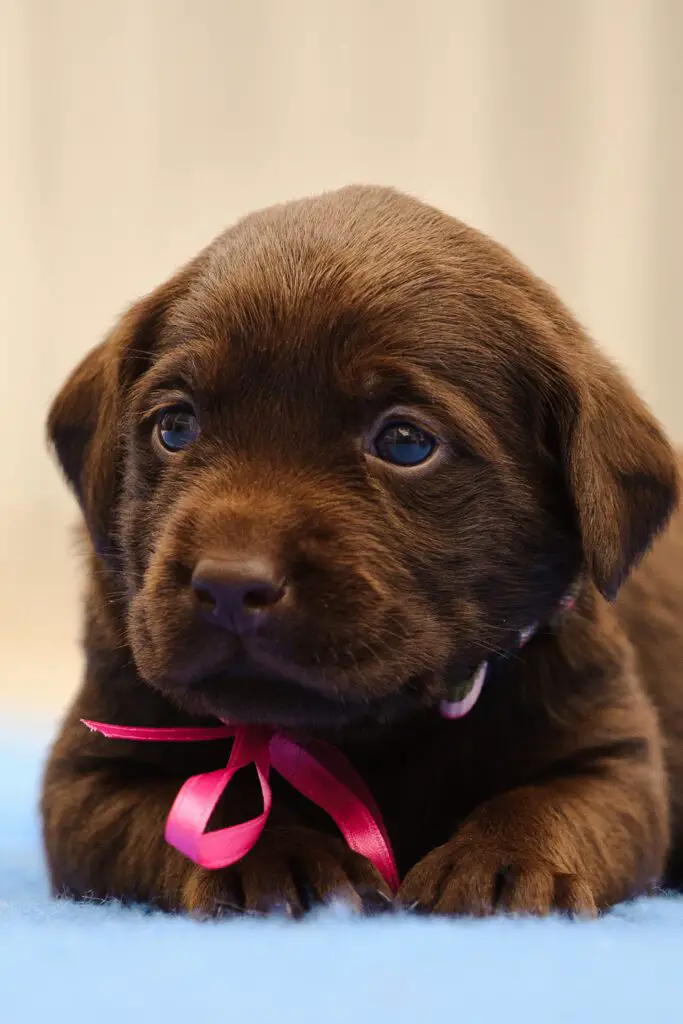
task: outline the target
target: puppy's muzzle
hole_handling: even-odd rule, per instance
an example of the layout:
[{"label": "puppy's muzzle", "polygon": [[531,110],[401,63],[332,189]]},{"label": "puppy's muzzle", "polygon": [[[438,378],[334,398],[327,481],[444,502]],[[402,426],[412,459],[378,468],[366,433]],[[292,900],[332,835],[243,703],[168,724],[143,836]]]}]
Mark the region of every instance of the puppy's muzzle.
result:
[{"label": "puppy's muzzle", "polygon": [[194,570],[191,583],[195,598],[197,614],[206,620],[238,635],[242,635],[264,625],[287,595],[288,588],[285,580],[271,561],[261,556],[214,556],[201,558]]}]

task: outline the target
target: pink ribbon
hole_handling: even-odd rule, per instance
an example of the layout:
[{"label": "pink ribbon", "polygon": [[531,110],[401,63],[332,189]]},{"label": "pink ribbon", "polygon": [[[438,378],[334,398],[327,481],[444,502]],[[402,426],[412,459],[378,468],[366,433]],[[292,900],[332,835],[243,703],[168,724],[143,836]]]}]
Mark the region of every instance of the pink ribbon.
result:
[{"label": "pink ribbon", "polygon": [[[254,847],[267,822],[273,802],[269,778],[271,766],[304,796],[327,812],[336,824],[350,848],[370,861],[385,879],[393,893],[399,888],[399,878],[390,842],[379,810],[366,786],[345,757],[336,749],[318,741],[310,741],[304,746],[288,736],[269,727],[224,725],[204,728],[145,728],[120,726],[82,720],[87,727],[111,739],[166,742],[192,742],[230,738],[234,741],[227,767],[215,771],[190,777],[181,787],[169,813],[165,829],[165,840],[198,865],[213,870],[237,863]],[[251,763],[255,766],[263,798],[263,812],[256,817],[224,829],[207,832],[206,828],[219,799],[236,773]]]}]

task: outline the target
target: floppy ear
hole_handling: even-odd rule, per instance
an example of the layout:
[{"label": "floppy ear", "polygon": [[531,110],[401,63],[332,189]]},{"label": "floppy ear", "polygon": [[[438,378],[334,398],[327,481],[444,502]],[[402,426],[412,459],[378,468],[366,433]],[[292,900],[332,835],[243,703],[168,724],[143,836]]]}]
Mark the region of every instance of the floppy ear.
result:
[{"label": "floppy ear", "polygon": [[156,344],[156,336],[169,299],[176,290],[177,280],[173,281],[137,303],[124,314],[108,337],[82,360],[61,388],[49,411],[47,426],[48,436],[67,479],[77,497],[96,550],[104,556],[113,553],[116,513],[122,474],[122,402],[128,388],[149,364]]},{"label": "floppy ear", "polygon": [[63,471],[79,502],[89,531],[97,549],[102,551],[111,531],[110,514],[114,504],[117,485],[115,445],[117,413],[117,354],[113,334],[87,355],[70,375],[53,402],[48,416],[47,431]]},{"label": "floppy ear", "polygon": [[592,366],[591,378],[584,380],[574,427],[570,432],[567,465],[567,475],[578,513],[584,550],[597,585],[605,595],[614,595],[631,569],[647,551],[655,537],[666,525],[678,502],[680,484],[676,457],[656,420],[617,370],[606,364]]},{"label": "floppy ear", "polygon": [[542,389],[546,425],[554,436],[553,448],[560,460],[567,489],[573,503],[586,563],[599,589],[606,597],[613,598],[628,574],[667,523],[679,500],[679,475],[676,457],[657,421],[618,370],[594,348],[576,324],[576,335],[565,344],[555,337],[546,344],[539,360],[545,364]]}]

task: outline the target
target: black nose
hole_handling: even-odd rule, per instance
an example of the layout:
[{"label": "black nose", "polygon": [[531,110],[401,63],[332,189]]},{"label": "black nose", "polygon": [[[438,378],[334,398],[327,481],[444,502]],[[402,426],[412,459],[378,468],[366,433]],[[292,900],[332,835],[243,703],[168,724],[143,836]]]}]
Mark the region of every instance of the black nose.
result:
[{"label": "black nose", "polygon": [[196,566],[192,578],[192,584],[200,613],[211,621],[235,632],[244,632],[263,622],[272,610],[284,597],[286,590],[285,582],[268,560],[261,558],[237,558],[207,557],[200,560]]}]

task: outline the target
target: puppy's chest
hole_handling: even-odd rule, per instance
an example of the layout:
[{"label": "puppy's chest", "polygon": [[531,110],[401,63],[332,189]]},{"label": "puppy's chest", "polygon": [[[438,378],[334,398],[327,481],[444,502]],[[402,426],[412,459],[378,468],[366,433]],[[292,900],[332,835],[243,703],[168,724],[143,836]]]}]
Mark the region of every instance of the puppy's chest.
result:
[{"label": "puppy's chest", "polygon": [[[370,790],[382,814],[394,850],[400,874],[404,873],[432,849],[446,841],[456,831],[459,824],[482,802],[494,794],[501,787],[501,764],[492,765],[490,756],[470,740],[470,730],[459,730],[455,725],[438,721],[421,732],[365,749],[349,749],[345,751]],[[503,770],[502,778],[512,778],[512,772]]]},{"label": "puppy's chest", "polygon": [[446,841],[459,825],[490,793],[491,781],[480,771],[477,757],[469,758],[459,751],[434,743],[433,747],[417,752],[403,752],[366,768],[364,777],[380,807],[393,847],[401,875],[435,847]]},{"label": "puppy's chest", "polygon": [[513,742],[508,715],[473,714],[470,721],[450,722],[439,719],[429,722],[423,730],[369,751],[350,751],[349,755],[371,791],[382,813],[402,874],[431,850],[451,838],[462,822],[483,803],[501,793],[529,781],[540,770],[539,755],[541,745],[526,736],[527,742]]}]

